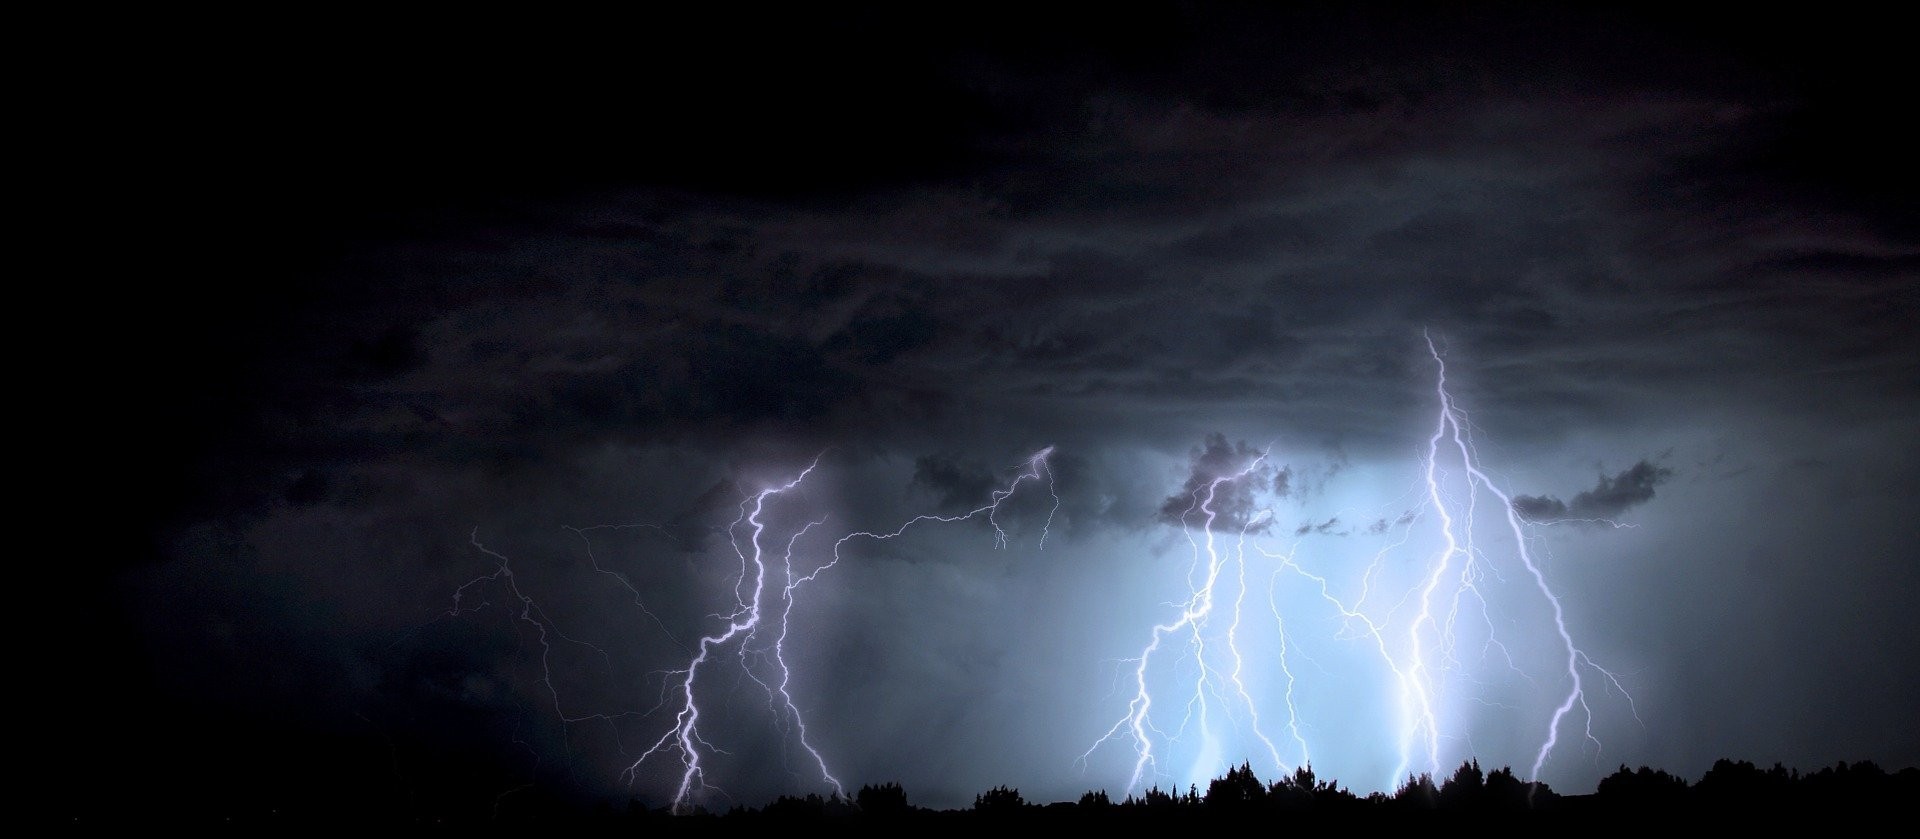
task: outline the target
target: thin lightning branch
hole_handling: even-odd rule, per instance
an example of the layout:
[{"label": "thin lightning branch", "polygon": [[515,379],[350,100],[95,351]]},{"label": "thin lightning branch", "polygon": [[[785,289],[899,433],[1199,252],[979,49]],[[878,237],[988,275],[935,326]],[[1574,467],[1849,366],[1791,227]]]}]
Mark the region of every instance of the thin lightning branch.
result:
[{"label": "thin lightning branch", "polygon": [[[817,460],[784,486],[763,490],[741,504],[741,515],[727,528],[736,552],[742,557],[742,581],[751,566],[755,583],[750,596],[741,594],[743,581],[734,585],[739,607],[729,616],[724,631],[701,638],[695,655],[686,667],[676,673],[683,676],[680,691],[684,700],[674,718],[676,723],[626,769],[628,778],[634,777],[643,763],[656,754],[678,751],[682,769],[681,777],[672,800],[675,812],[681,811],[695,787],[705,788],[705,772],[698,747],[706,744],[699,732],[700,709],[696,697],[696,684],[700,669],[707,661],[712,650],[738,637],[747,638],[758,628],[761,618],[761,602],[766,580],[766,565],[759,540],[766,526],[759,520],[768,498],[797,487],[817,465]],[[751,529],[747,551],[740,550],[737,533],[743,522]]]},{"label": "thin lightning branch", "polygon": [[[1233,664],[1230,679],[1235,691],[1247,709],[1251,730],[1266,748],[1273,764],[1278,772],[1285,774],[1288,765],[1280,758],[1278,749],[1261,728],[1258,704],[1248,692],[1243,677],[1246,662],[1238,644],[1238,635],[1247,590],[1246,579],[1246,541],[1248,532],[1271,518],[1271,510],[1264,510],[1249,519],[1248,524],[1242,528],[1234,553],[1237,572],[1237,590],[1231,613],[1231,620],[1227,634],[1227,647]],[[1278,661],[1291,686],[1292,676],[1285,658],[1283,642],[1282,653]],[[1288,705],[1290,725],[1297,723],[1291,704]],[[1297,737],[1297,725],[1293,726]]]},{"label": "thin lightning branch", "polygon": [[[469,538],[475,549],[495,560],[495,569],[456,588],[447,616],[457,617],[492,605],[484,599],[485,586],[498,586],[519,604],[517,619],[535,628],[541,683],[561,724],[649,717],[670,708],[672,724],[620,773],[627,782],[636,782],[645,763],[662,756],[679,764],[671,808],[680,813],[702,792],[724,793],[708,782],[705,755],[726,754],[703,731],[702,676],[722,649],[732,649],[740,664],[739,673],[766,690],[776,726],[792,735],[811,758],[821,778],[841,797],[847,792],[816,745],[793,691],[794,673],[786,656],[791,640],[794,607],[800,590],[840,563],[849,544],[859,540],[887,541],[925,524],[985,519],[993,529],[995,548],[1006,548],[1011,539],[1001,518],[1002,507],[1024,484],[1044,482],[1052,501],[1040,530],[1040,543],[1043,547],[1061,503],[1049,461],[1052,446],[1030,455],[1021,471],[1004,487],[992,492],[986,504],[958,515],[922,515],[909,520],[890,532],[856,531],[834,540],[827,561],[802,572],[795,561],[800,543],[827,521],[815,519],[787,535],[785,548],[776,556],[769,544],[767,515],[773,502],[801,487],[818,465],[818,457],[790,481],[752,493],[741,501],[738,515],[726,530],[741,571],[733,583],[734,602],[727,612],[711,616],[723,623],[719,630],[698,639],[685,666],[664,672],[659,701],[652,709],[618,714],[582,714],[567,710],[553,675],[552,653],[555,641],[581,645],[612,663],[605,649],[561,633],[531,595],[523,591],[508,558],[480,543],[477,528]],[[592,531],[651,528],[672,539],[671,534],[655,525],[601,525],[566,529],[582,540],[591,568],[613,579],[632,596],[634,605],[672,641],[674,635],[646,604],[639,587],[626,575],[602,565],[587,534]]]},{"label": "thin lightning branch", "polygon": [[[1190,550],[1184,591],[1130,659],[1132,691],[1123,712],[1075,762],[1084,765],[1110,741],[1132,749],[1128,792],[1170,776],[1171,761],[1191,754],[1194,777],[1208,777],[1247,758],[1229,751],[1249,746],[1283,774],[1310,761],[1319,678],[1346,678],[1317,661],[1315,636],[1363,651],[1361,662],[1377,660],[1380,709],[1390,716],[1397,746],[1396,783],[1416,767],[1437,775],[1447,750],[1484,745],[1460,719],[1492,710],[1519,716],[1525,710],[1494,691],[1529,687],[1552,692],[1529,770],[1536,781],[1577,716],[1585,739],[1599,747],[1588,679],[1622,696],[1637,721],[1639,713],[1623,681],[1577,646],[1562,599],[1550,585],[1544,564],[1553,558],[1529,538],[1528,526],[1579,525],[1633,526],[1603,519],[1527,520],[1479,463],[1469,417],[1452,398],[1443,355],[1430,336],[1426,344],[1435,366],[1433,423],[1420,456],[1420,475],[1400,501],[1413,508],[1363,530],[1388,542],[1349,574],[1305,554],[1300,540],[1279,550],[1268,546],[1276,511],[1256,501],[1273,469],[1266,449],[1238,470],[1196,483],[1178,520]],[[672,810],[682,813],[708,792],[725,795],[708,777],[724,749],[708,734],[715,718],[702,699],[753,683],[767,695],[767,712],[786,749],[797,741],[821,782],[846,795],[803,712],[788,654],[803,640],[794,615],[801,592],[848,558],[855,542],[887,542],[924,526],[981,519],[991,529],[996,550],[1010,546],[1005,503],[1029,484],[1044,484],[1053,502],[1038,530],[1043,549],[1061,505],[1047,447],[1034,454],[981,505],[961,513],[917,515],[892,528],[825,534],[827,515],[793,528],[795,496],[818,467],[818,458],[788,481],[744,496],[726,534],[738,564],[730,604],[710,618],[720,623],[692,644],[679,644],[627,575],[601,565],[589,532],[648,525],[567,528],[583,542],[591,569],[616,581],[653,625],[688,652],[683,665],[664,672],[658,704],[650,710],[615,714],[581,713],[566,706],[552,672],[556,644],[577,644],[612,664],[607,650],[561,633],[513,573],[511,562],[470,535],[474,548],[497,561],[496,569],[455,589],[450,616],[486,608],[485,591],[503,591],[515,602],[514,619],[535,629],[542,687],[563,727],[580,721],[669,720],[636,757],[622,748],[626,781],[637,783],[643,768],[663,762],[673,774]],[[1511,642],[1532,630],[1511,614],[1494,615],[1515,590],[1523,594],[1531,618],[1551,617],[1554,669],[1543,674],[1522,667],[1528,646]],[[1258,563],[1272,623],[1246,619],[1261,599],[1249,597]],[[1332,529],[1337,517],[1295,531],[1301,538],[1344,537],[1363,528]],[[1475,671],[1502,666],[1519,679],[1481,680]],[[1277,742],[1265,727],[1283,714],[1285,732]],[[1258,638],[1273,646],[1253,655]],[[1295,671],[1297,660],[1318,670]]]},{"label": "thin lightning branch", "polygon": [[[1179,605],[1180,613],[1172,622],[1155,625],[1147,644],[1135,659],[1135,692],[1124,715],[1078,759],[1084,764],[1098,747],[1121,736],[1130,737],[1136,757],[1127,790],[1137,789],[1150,767],[1159,772],[1153,735],[1161,733],[1149,719],[1154,704],[1148,676],[1153,658],[1168,637],[1181,632],[1188,637],[1184,648],[1196,664],[1195,682],[1186,702],[1187,716],[1177,732],[1183,732],[1197,713],[1202,737],[1211,746],[1213,739],[1207,696],[1216,694],[1222,680],[1210,661],[1206,633],[1226,560],[1215,546],[1215,524],[1219,513],[1212,507],[1222,486],[1256,473],[1268,457],[1264,451],[1236,474],[1217,477],[1193,493],[1191,505],[1181,518],[1183,523],[1197,510],[1200,514],[1204,546],[1189,529],[1186,534],[1194,557],[1188,576],[1190,595]],[[1228,654],[1237,664],[1228,677],[1249,709],[1255,707],[1240,678],[1240,655],[1234,637],[1239,622],[1236,614],[1228,626]],[[1275,763],[1285,768],[1270,739],[1257,727],[1257,710],[1253,719],[1255,734],[1268,746]],[[1251,519],[1242,532],[1242,539],[1255,522]],[[1204,567],[1204,573],[1196,584],[1195,575]],[[1244,564],[1244,550],[1238,554]]]},{"label": "thin lightning branch", "polygon": [[1558,519],[1542,519],[1538,520],[1522,519],[1528,523],[1542,525],[1579,524],[1610,527],[1616,529],[1638,528],[1637,524],[1625,523],[1603,518],[1560,518]]},{"label": "thin lightning branch", "polygon": [[1463,416],[1454,409],[1451,396],[1446,389],[1446,371],[1444,359],[1428,336],[1428,348],[1438,368],[1436,392],[1440,400],[1442,420],[1451,428],[1451,438],[1460,455],[1464,469],[1471,478],[1501,501],[1506,523],[1513,537],[1518,557],[1532,579],[1539,594],[1551,607],[1554,627],[1564,651],[1568,691],[1554,711],[1531,768],[1531,777],[1536,779],[1558,742],[1561,724],[1577,704],[1583,713],[1586,738],[1598,747],[1600,743],[1592,732],[1593,712],[1585,694],[1581,670],[1582,661],[1605,678],[1628,699],[1630,709],[1633,701],[1615,674],[1593,663],[1591,657],[1577,646],[1568,627],[1562,602],[1549,585],[1542,570],[1533,558],[1521,519],[1510,498],[1478,467],[1469,438],[1464,430]]},{"label": "thin lightning branch", "polygon": [[[1627,699],[1629,709],[1639,718],[1621,678],[1595,663],[1575,642],[1562,600],[1550,585],[1524,526],[1574,523],[1629,527],[1609,520],[1526,521],[1481,465],[1472,443],[1469,418],[1449,392],[1444,358],[1430,337],[1426,345],[1436,366],[1434,419],[1422,453],[1417,508],[1368,530],[1389,540],[1355,576],[1357,592],[1337,583],[1334,572],[1309,570],[1298,544],[1276,551],[1258,537],[1273,521],[1270,507],[1246,522],[1230,552],[1216,544],[1217,505],[1224,487],[1253,473],[1269,456],[1265,451],[1239,474],[1218,477],[1195,489],[1182,521],[1192,551],[1185,598],[1172,620],[1154,625],[1132,664],[1133,692],[1122,715],[1075,762],[1084,765],[1109,742],[1126,742],[1133,752],[1128,792],[1160,775],[1174,745],[1196,727],[1199,733],[1197,777],[1211,777],[1238,762],[1214,740],[1218,719],[1243,719],[1255,736],[1249,740],[1286,772],[1281,751],[1260,725],[1271,704],[1284,712],[1290,742],[1306,764],[1311,730],[1300,694],[1308,684],[1291,667],[1315,603],[1325,604],[1333,642],[1361,644],[1377,660],[1390,691],[1382,696],[1397,708],[1398,758],[1392,782],[1412,777],[1411,767],[1436,776],[1448,748],[1475,745],[1468,730],[1455,724],[1460,704],[1523,714],[1513,703],[1471,693],[1497,686],[1474,677],[1472,670],[1500,666],[1534,688],[1555,684],[1551,711],[1532,756],[1531,775],[1537,780],[1572,715],[1581,715],[1586,738],[1598,746],[1585,680],[1592,673]],[[1511,560],[1537,600],[1549,611],[1560,673],[1543,679],[1525,670],[1505,636],[1508,622],[1495,620],[1496,594],[1512,584],[1500,565]],[[1248,659],[1243,646],[1250,555],[1272,562],[1265,607],[1271,612],[1273,647],[1264,659]],[[1161,728],[1164,656],[1193,667],[1193,679],[1177,681],[1182,717],[1170,736]],[[1271,674],[1276,697],[1256,697],[1254,674]],[[1236,587],[1222,617],[1214,608],[1222,583]],[[1419,548],[1423,558],[1409,569],[1392,557]],[[1303,584],[1304,601],[1281,596]],[[1303,526],[1298,536],[1327,529]]]},{"label": "thin lightning branch", "polygon": [[592,542],[586,535],[589,530],[651,529],[656,531],[670,540],[674,539],[664,528],[649,524],[637,524],[633,525],[601,525],[583,528],[563,526],[581,539],[589,562],[595,571],[614,578],[633,596],[633,604],[667,635],[677,645],[681,645],[674,638],[674,633],[646,606],[640,593],[627,576],[619,572],[602,567],[594,553]]},{"label": "thin lightning branch", "polygon": [[[919,515],[889,532],[855,531],[835,540],[827,561],[802,574],[795,571],[795,546],[804,535],[825,521],[814,521],[792,534],[778,563],[780,578],[776,588],[770,587],[768,577],[769,558],[761,542],[766,526],[760,518],[771,498],[797,488],[815,468],[817,461],[785,485],[767,489],[742,502],[740,516],[728,529],[741,560],[742,578],[734,584],[738,603],[721,632],[703,637],[691,661],[673,674],[680,676],[678,708],[673,725],[626,769],[628,779],[636,777],[642,765],[657,755],[677,755],[681,765],[680,779],[671,802],[675,812],[683,811],[695,794],[709,788],[701,751],[719,751],[701,734],[697,682],[714,649],[737,643],[744,673],[767,691],[782,725],[791,724],[797,740],[836,795],[845,796],[845,788],[813,742],[810,729],[792,693],[793,671],[785,656],[791,634],[792,614],[799,590],[842,562],[846,545],[857,540],[889,541],[924,523],[955,523],[983,516],[995,532],[995,548],[1007,548],[1010,538],[999,518],[1001,507],[1024,483],[1044,480],[1054,501],[1041,528],[1040,544],[1044,545],[1060,503],[1048,459],[1054,448],[1048,447],[1028,458],[1024,469],[1005,487],[991,493],[988,503],[960,515]],[[765,596],[777,597],[778,611],[773,641],[765,650],[778,676],[770,683],[761,679],[747,659],[749,648],[764,628]],[[744,549],[740,546],[739,532],[750,531]],[[751,587],[744,579],[751,572]]]},{"label": "thin lightning branch", "polygon": [[551,663],[553,646],[549,636],[589,649],[606,659],[607,652],[596,645],[569,637],[555,628],[535,599],[521,590],[508,558],[480,543],[476,527],[470,534],[469,542],[475,549],[497,561],[497,569],[492,573],[475,578],[456,589],[453,596],[454,603],[447,615],[456,615],[468,610],[482,608],[485,604],[463,610],[462,602],[468,590],[492,582],[501,584],[512,597],[520,603],[518,619],[534,627],[541,652],[539,658],[542,673],[540,681],[551,699],[557,716],[566,724],[595,719],[606,719],[604,715],[570,715],[562,706],[560,694],[553,682]]}]

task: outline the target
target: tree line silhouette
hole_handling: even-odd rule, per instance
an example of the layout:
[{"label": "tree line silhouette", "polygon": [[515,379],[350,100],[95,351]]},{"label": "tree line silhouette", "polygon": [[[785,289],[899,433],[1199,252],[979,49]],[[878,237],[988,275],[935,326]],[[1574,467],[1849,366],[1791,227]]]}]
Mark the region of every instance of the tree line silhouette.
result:
[{"label": "tree line silhouette", "polygon": [[736,807],[721,813],[678,814],[634,805],[629,814],[681,824],[746,825],[761,820],[825,820],[851,823],[913,820],[940,821],[1203,819],[1274,820],[1304,816],[1433,814],[1437,816],[1539,813],[1593,817],[1683,813],[1762,817],[1782,813],[1824,813],[1839,815],[1909,809],[1920,800],[1920,769],[1912,767],[1889,773],[1871,761],[1843,762],[1807,774],[1777,764],[1765,770],[1748,761],[1718,760],[1697,782],[1645,766],[1633,770],[1624,764],[1601,780],[1591,795],[1561,795],[1540,782],[1520,780],[1509,766],[1485,772],[1477,760],[1466,761],[1442,780],[1424,773],[1411,776],[1395,791],[1357,795],[1334,780],[1321,780],[1309,765],[1271,782],[1261,780],[1246,762],[1211,780],[1203,790],[1196,783],[1183,791],[1152,788],[1116,801],[1104,790],[1089,790],[1076,801],[1041,804],[1027,801],[1015,787],[998,786],[976,796],[971,809],[937,810],[915,807],[900,783],[869,784],[847,799],[837,795],[782,796],[763,808]]},{"label": "tree line silhouette", "polygon": [[1001,824],[1163,826],[1202,823],[1272,826],[1323,820],[1401,819],[1415,821],[1545,819],[1572,824],[1618,819],[1623,827],[1664,821],[1672,814],[1707,816],[1716,824],[1743,823],[1795,814],[1829,822],[1861,816],[1903,816],[1920,803],[1920,768],[1888,772],[1871,761],[1843,762],[1811,772],[1722,758],[1695,781],[1648,767],[1620,766],[1587,794],[1561,794],[1543,783],[1521,780],[1509,766],[1485,771],[1477,760],[1466,761],[1447,775],[1412,774],[1395,791],[1358,794],[1306,765],[1274,781],[1265,781],[1245,762],[1204,784],[1170,789],[1154,787],[1118,798],[1103,790],[1088,790],[1074,801],[1029,802],[1016,787],[997,786],[975,796],[971,806],[940,810],[915,805],[900,782],[868,784],[849,796],[826,794],[784,795],[759,808],[742,804],[677,811],[663,803],[580,798],[559,784],[531,783],[505,791],[479,777],[446,780],[463,792],[457,799],[446,790],[397,799],[340,790],[338,795],[290,798],[255,789],[210,790],[211,795],[78,814],[70,819],[75,826],[180,822],[277,825],[410,826],[435,832],[490,825],[564,826],[571,832],[629,836],[636,832],[699,832],[768,829],[792,823],[815,823],[828,828],[935,829]]}]

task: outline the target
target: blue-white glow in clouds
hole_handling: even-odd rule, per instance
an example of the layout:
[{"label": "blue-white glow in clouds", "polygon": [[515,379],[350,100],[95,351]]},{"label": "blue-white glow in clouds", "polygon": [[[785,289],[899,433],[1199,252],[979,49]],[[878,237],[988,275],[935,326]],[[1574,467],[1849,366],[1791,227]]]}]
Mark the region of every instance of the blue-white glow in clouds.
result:
[{"label": "blue-white glow in clouds", "polygon": [[[626,789],[679,810],[750,802],[779,793],[847,792],[861,783],[906,779],[933,807],[961,804],[967,792],[1010,781],[1035,791],[1035,800],[1066,796],[1077,786],[1125,793],[1200,786],[1245,761],[1266,778],[1307,766],[1358,791],[1392,790],[1416,773],[1440,774],[1470,758],[1540,778],[1558,762],[1594,762],[1603,746],[1595,721],[1602,714],[1637,719],[1623,680],[1586,655],[1563,608],[1541,537],[1554,523],[1524,521],[1474,448],[1471,419],[1446,389],[1443,352],[1429,344],[1434,376],[1429,434],[1409,443],[1405,460],[1338,465],[1311,477],[1295,475],[1278,445],[1229,447],[1218,436],[1155,521],[1099,544],[1047,543],[1062,507],[1049,445],[1002,473],[999,485],[967,511],[911,514],[881,526],[840,523],[834,493],[873,492],[892,482],[811,463],[744,493],[697,563],[724,570],[699,589],[719,599],[677,662],[659,662],[639,683],[608,691],[588,669],[554,663],[558,647],[606,660],[610,652],[561,633],[552,606],[522,593],[506,557],[481,547],[500,567],[461,588],[462,595],[500,584],[540,640],[537,683],[561,724],[571,760],[615,767]],[[864,636],[865,612],[912,600],[923,609],[884,622],[927,631]],[[626,576],[613,575],[634,598],[634,632],[672,635]],[[945,706],[891,707],[889,698],[929,690],[953,697]],[[1077,747],[1064,739],[1105,718],[1102,728]],[[573,529],[604,577],[587,530]],[[1017,576],[994,581],[992,558]],[[1091,554],[1112,560],[1102,567],[1075,564]],[[973,666],[998,649],[998,668]]]},{"label": "blue-white glow in clouds", "polygon": [[[1412,773],[1436,774],[1470,758],[1527,767],[1534,779],[1571,737],[1598,748],[1590,686],[1601,683],[1633,710],[1622,681],[1581,651],[1541,561],[1529,524],[1478,461],[1468,417],[1447,392],[1443,354],[1428,341],[1436,370],[1435,421],[1410,487],[1382,506],[1355,498],[1338,512],[1287,530],[1276,519],[1289,487],[1275,479],[1270,447],[1196,486],[1178,520],[1188,531],[1191,565],[1182,595],[1130,664],[1132,689],[1125,714],[1081,758],[1086,762],[1102,749],[1123,748],[1133,757],[1124,788],[1202,785],[1243,760],[1272,777],[1308,764],[1380,789],[1392,789]],[[1230,521],[1220,508],[1230,491],[1247,507]],[[1340,550],[1320,536],[1338,533],[1367,548]]]}]

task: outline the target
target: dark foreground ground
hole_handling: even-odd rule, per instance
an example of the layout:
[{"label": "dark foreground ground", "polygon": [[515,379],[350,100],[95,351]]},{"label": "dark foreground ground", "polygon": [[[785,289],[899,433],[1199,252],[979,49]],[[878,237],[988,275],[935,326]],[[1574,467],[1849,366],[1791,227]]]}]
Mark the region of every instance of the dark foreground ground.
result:
[{"label": "dark foreground ground", "polygon": [[1394,793],[1359,796],[1306,770],[1268,784],[1243,765],[1208,784],[1177,793],[1153,789],[1118,801],[1092,790],[1074,802],[1034,803],[1004,786],[980,794],[971,808],[937,811],[913,805],[899,784],[866,785],[853,797],[784,796],[764,806],[674,813],[668,808],[566,800],[539,789],[519,790],[473,810],[443,810],[361,800],[313,801],[290,795],[271,803],[252,803],[213,795],[123,806],[75,807],[62,818],[69,827],[176,825],[235,829],[325,827],[407,833],[558,831],[568,835],[730,834],[801,828],[856,833],[1090,828],[1189,830],[1203,825],[1279,829],[1324,823],[1472,823],[1476,828],[1513,829],[1602,825],[1683,827],[1711,818],[1715,825],[1774,829],[1786,818],[1830,825],[1906,815],[1920,799],[1920,768],[1889,772],[1871,762],[1841,763],[1811,772],[1723,759],[1695,782],[1649,767],[1618,769],[1589,794],[1561,795],[1545,786],[1519,781],[1508,767],[1487,772],[1471,761],[1443,780],[1416,775]]}]

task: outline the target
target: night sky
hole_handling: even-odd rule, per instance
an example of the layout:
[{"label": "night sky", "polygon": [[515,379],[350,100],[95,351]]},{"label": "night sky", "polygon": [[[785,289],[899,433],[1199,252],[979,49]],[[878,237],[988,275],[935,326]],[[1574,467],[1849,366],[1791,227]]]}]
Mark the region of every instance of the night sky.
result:
[{"label": "night sky", "polygon": [[[95,130],[90,244],[70,256],[101,284],[75,284],[89,371],[73,411],[109,420],[72,495],[55,664],[38,684],[60,705],[55,785],[74,814],[330,807],[474,816],[535,801],[672,803],[683,755],[640,756],[674,728],[689,659],[754,594],[754,546],[771,564],[761,608],[786,616],[791,711],[781,704],[772,626],[713,647],[696,688],[708,808],[830,790],[806,743],[847,788],[898,780],[915,804],[952,808],[999,784],[1040,802],[1198,783],[1246,760],[1266,779],[1304,763],[1362,793],[1470,758],[1528,773],[1571,682],[1543,587],[1558,595],[1584,688],[1538,778],[1580,794],[1623,763],[1697,777],[1718,757],[1813,768],[1844,760],[1920,764],[1920,421],[1920,216],[1900,28],[1843,4],[1751,17],[1520,6],[1170,5],[1070,14],[961,3],[898,11],[718,10],[606,19],[262,20],[231,41],[175,20],[72,105]],[[1136,786],[1128,720],[1140,653],[1216,565],[1224,570],[1214,613],[1166,639],[1147,669],[1156,760]],[[1449,436],[1431,463],[1440,365],[1486,484],[1473,484]],[[1410,729],[1405,672],[1423,654],[1435,730]],[[1428,575],[1440,580],[1431,622],[1416,617]]]}]

